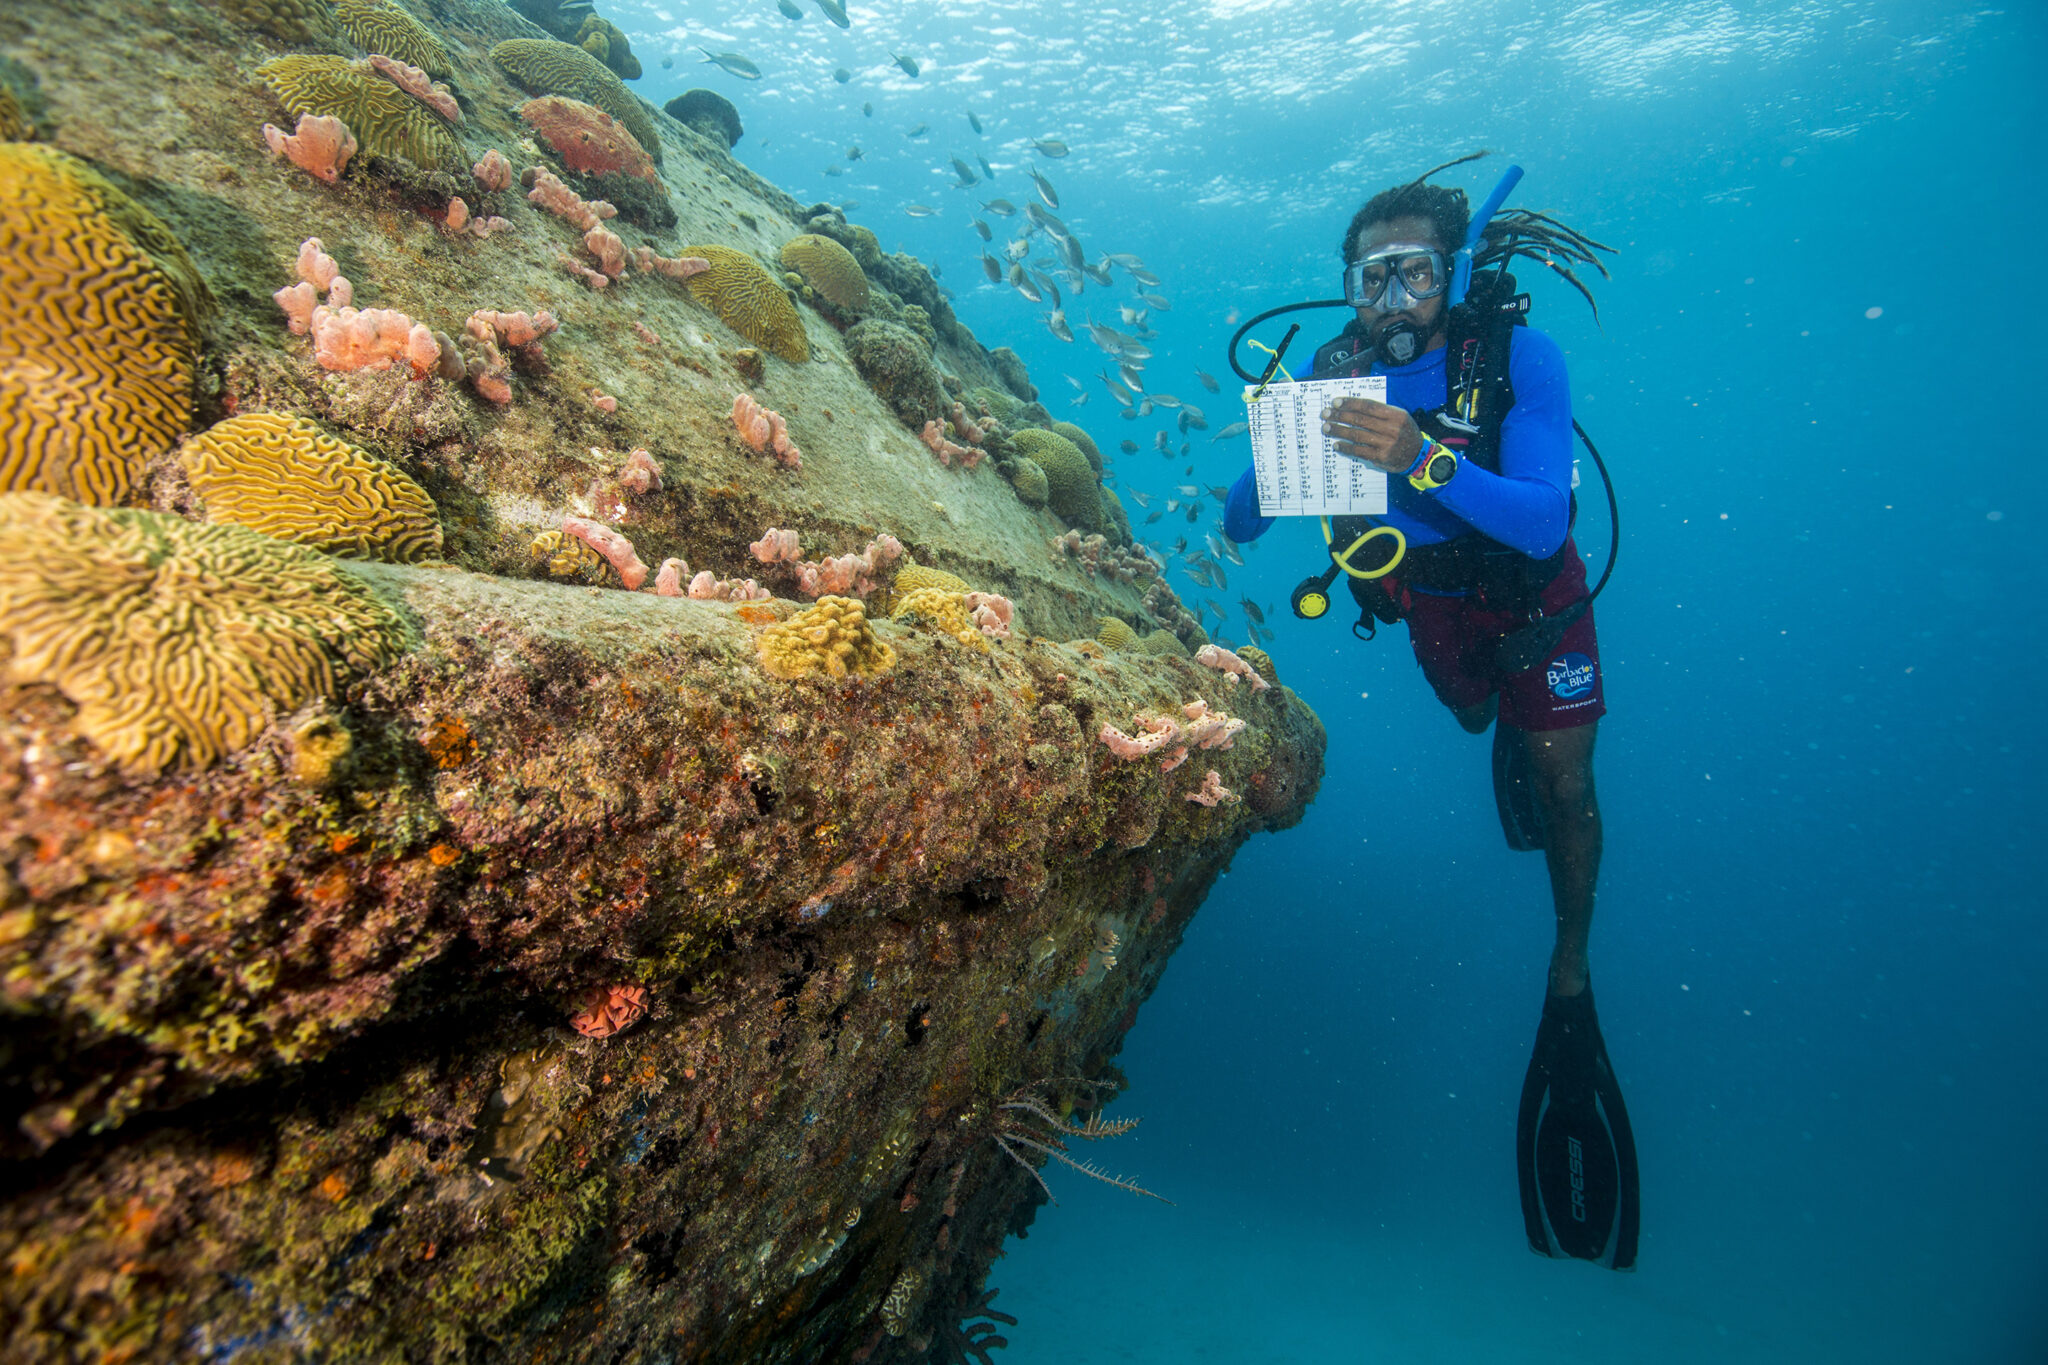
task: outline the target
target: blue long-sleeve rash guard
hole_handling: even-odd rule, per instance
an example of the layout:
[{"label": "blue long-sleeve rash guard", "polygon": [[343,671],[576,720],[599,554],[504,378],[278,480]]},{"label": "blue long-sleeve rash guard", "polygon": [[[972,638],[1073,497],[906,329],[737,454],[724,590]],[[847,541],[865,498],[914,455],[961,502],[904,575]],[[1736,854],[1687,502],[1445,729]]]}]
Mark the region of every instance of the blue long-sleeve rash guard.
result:
[{"label": "blue long-sleeve rash guard", "polygon": [[[1474,530],[1536,559],[1548,558],[1561,547],[1569,531],[1573,436],[1568,379],[1562,351],[1548,335],[1527,326],[1512,330],[1508,370],[1515,401],[1501,424],[1498,474],[1464,461],[1451,482],[1433,493],[1418,492],[1400,476],[1388,476],[1389,511],[1373,521],[1397,527],[1412,545],[1434,544]],[[1446,351],[1439,347],[1408,366],[1374,371],[1388,377],[1388,404],[1408,410],[1433,410],[1447,401]],[[1262,535],[1276,519],[1258,515],[1253,471],[1249,466],[1232,487],[1225,505],[1225,534],[1241,544]]]}]

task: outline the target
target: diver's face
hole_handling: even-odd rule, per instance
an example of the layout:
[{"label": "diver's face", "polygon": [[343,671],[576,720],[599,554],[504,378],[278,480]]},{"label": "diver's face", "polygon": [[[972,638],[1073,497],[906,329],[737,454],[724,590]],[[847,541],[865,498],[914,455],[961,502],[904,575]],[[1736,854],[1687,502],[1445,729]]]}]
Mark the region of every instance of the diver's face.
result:
[{"label": "diver's face", "polygon": [[[1359,307],[1355,311],[1360,328],[1378,342],[1384,329],[1400,319],[1410,321],[1428,337],[1428,348],[1444,343],[1446,332],[1446,295],[1441,293],[1433,297],[1414,301],[1403,307],[1384,311],[1374,307]],[[1354,246],[1351,258],[1355,262],[1384,247],[1396,244],[1431,244],[1448,258],[1451,250],[1435,238],[1431,220],[1419,215],[1405,215],[1391,220],[1368,224]]]}]

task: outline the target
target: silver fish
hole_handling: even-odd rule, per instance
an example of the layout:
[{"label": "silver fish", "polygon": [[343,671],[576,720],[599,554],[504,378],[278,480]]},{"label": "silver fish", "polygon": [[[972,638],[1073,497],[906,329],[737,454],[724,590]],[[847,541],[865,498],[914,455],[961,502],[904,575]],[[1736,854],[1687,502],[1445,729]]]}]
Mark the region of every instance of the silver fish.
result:
[{"label": "silver fish", "polygon": [[968,121],[974,132],[978,135],[983,134],[983,126],[975,112],[970,109],[966,115]]},{"label": "silver fish", "polygon": [[1126,454],[1136,454],[1140,447],[1134,440],[1125,439],[1120,443],[1119,447],[1122,452]]},{"label": "silver fish", "polygon": [[1032,270],[1031,275],[1043,294],[1049,296],[1055,308],[1063,307],[1063,301],[1060,291],[1057,286],[1050,278],[1039,272]]},{"label": "silver fish", "polygon": [[1059,240],[1061,254],[1070,268],[1079,271],[1085,264],[1085,258],[1077,238],[1066,236]]},{"label": "silver fish", "polygon": [[1095,265],[1085,265],[1081,267],[1085,274],[1099,285],[1106,287],[1112,283],[1112,276],[1108,266],[1099,263]]},{"label": "silver fish", "polygon": [[1035,303],[1042,302],[1043,297],[1020,264],[1013,264],[1008,274],[1008,282],[1029,301]]},{"label": "silver fish", "polygon": [[1135,308],[1128,305],[1119,305],[1119,313],[1121,321],[1128,326],[1144,326],[1147,310]]},{"label": "silver fish", "polygon": [[1153,357],[1153,353],[1148,346],[1135,338],[1130,338],[1124,344],[1121,352],[1122,358],[1128,361],[1139,361],[1148,360]]},{"label": "silver fish", "polygon": [[1217,380],[1206,372],[1198,368],[1194,372],[1198,381],[1207,392],[1218,393],[1220,388]]},{"label": "silver fish", "polygon": [[1191,430],[1206,430],[1208,426],[1206,419],[1199,408],[1184,406],[1179,417],[1179,429],[1184,435]]},{"label": "silver fish", "polygon": [[909,138],[916,138],[925,135],[930,127],[927,123],[920,123],[905,132],[904,137]]},{"label": "silver fish", "polygon": [[1248,431],[1248,424],[1242,420],[1228,425],[1215,434],[1211,439],[1212,444],[1239,436],[1245,435]]},{"label": "silver fish", "polygon": [[[1189,504],[1186,510],[1186,521],[1191,524],[1197,520],[1200,510],[1199,504]],[[1220,567],[1217,572],[1218,578],[1222,577]]]},{"label": "silver fish", "polygon": [[762,80],[762,73],[756,65],[741,54],[731,52],[723,53],[714,53],[700,47],[699,50],[706,53],[706,64],[715,64],[737,77],[748,80]]},{"label": "silver fish", "polygon": [[[1137,410],[1137,416],[1142,417],[1148,416],[1155,410],[1148,396],[1140,404]],[[1129,366],[1122,367],[1123,372],[1128,377],[1131,371]]]},{"label": "silver fish", "polygon": [[1114,398],[1124,409],[1129,410],[1135,407],[1136,399],[1132,392],[1116,381],[1104,370],[1099,376]]},{"label": "silver fish", "polygon": [[872,117],[874,107],[872,102],[865,102],[862,107],[862,113],[864,117]]},{"label": "silver fish", "polygon": [[1185,498],[1198,498],[1203,491],[1201,487],[1196,485],[1179,485],[1175,490]]},{"label": "silver fish", "polygon": [[934,217],[940,210],[920,203],[913,203],[905,206],[905,213],[909,216],[916,218]]},{"label": "silver fish", "polygon": [[1138,502],[1141,507],[1150,507],[1153,496],[1134,489],[1130,493],[1131,497]]},{"label": "silver fish", "polygon": [[791,0],[777,0],[777,8],[787,18],[800,21],[803,17],[803,11]]},{"label": "silver fish", "polygon": [[986,276],[991,283],[998,283],[1002,281],[1004,274],[1001,264],[996,259],[984,252],[979,256]]},{"label": "silver fish", "polygon": [[1265,617],[1263,612],[1257,604],[1247,597],[1240,597],[1240,605],[1249,621],[1255,624],[1263,624]]},{"label": "silver fish", "polygon": [[1186,535],[1178,537],[1172,550],[1173,554],[1177,555],[1186,554],[1188,543]]},{"label": "silver fish", "polygon": [[1058,209],[1060,203],[1056,190],[1049,181],[1033,168],[1027,167],[1027,172],[1034,184],[1037,192],[1048,208]]},{"label": "silver fish", "polygon": [[847,168],[841,164],[835,163],[825,168],[824,173],[828,176],[836,177],[845,175]]},{"label": "silver fish", "polygon": [[1222,540],[1214,530],[1204,533],[1204,542],[1210,556],[1214,559],[1222,559],[1226,557]]},{"label": "silver fish", "polygon": [[1007,243],[1004,250],[1006,259],[1021,263],[1028,254],[1030,249],[1028,240],[1020,238]]},{"label": "silver fish", "polygon": [[1155,393],[1151,395],[1156,406],[1172,410],[1182,408],[1182,403],[1178,398],[1169,394]]},{"label": "silver fish", "polygon": [[1042,139],[1033,141],[1034,148],[1039,152],[1047,157],[1056,159],[1068,155],[1069,149],[1066,144],[1056,139]]},{"label": "silver fish", "polygon": [[1136,282],[1149,288],[1156,288],[1161,282],[1158,276],[1149,270],[1142,267],[1129,268],[1128,272]]},{"label": "silver fish", "polygon": [[1200,586],[1207,588],[1215,588],[1215,578],[1206,568],[1188,567],[1184,570],[1192,580]]},{"label": "silver fish", "polygon": [[914,79],[920,75],[920,66],[917,60],[908,56],[892,53],[891,55],[896,65],[908,75]]},{"label": "silver fish", "polygon": [[[1182,458],[1186,458],[1190,450],[1190,442],[1183,441],[1178,452]],[[1192,466],[1185,472],[1192,473]]]},{"label": "silver fish", "polygon": [[1204,599],[1204,606],[1207,612],[1214,614],[1220,622],[1227,619],[1227,610],[1219,603],[1211,599]]},{"label": "silver fish", "polygon": [[663,69],[673,69],[674,59],[672,55],[665,55],[660,62]]},{"label": "silver fish", "polygon": [[848,68],[840,67],[834,71],[834,81],[841,84],[847,84],[852,78],[852,73]]},{"label": "silver fish", "polygon": [[1155,448],[1163,455],[1170,454],[1170,446],[1166,434],[1162,431],[1155,433]]},{"label": "silver fish", "polygon": [[990,227],[984,220],[974,219],[973,224],[978,234],[985,242],[992,241],[992,231]]},{"label": "silver fish", "polygon": [[[1166,502],[1166,511],[1175,513],[1181,509],[1182,503],[1177,499],[1169,498]],[[1185,538],[1183,537],[1175,552],[1178,553],[1185,548]]]},{"label": "silver fish", "polygon": [[1037,204],[1027,202],[1025,209],[1026,217],[1047,231],[1060,238],[1070,238],[1074,235],[1061,220],[1051,213],[1039,208]]},{"label": "silver fish", "polygon": [[1105,260],[1111,264],[1123,267],[1127,269],[1142,267],[1143,263],[1139,257],[1129,253],[1111,253],[1105,255]]},{"label": "silver fish", "polygon": [[1229,490],[1228,486],[1220,485],[1209,485],[1207,489],[1208,494],[1218,502],[1223,503],[1227,501]]},{"label": "silver fish", "polygon": [[833,23],[843,29],[850,28],[850,20],[844,7],[836,0],[816,0],[819,10]]},{"label": "silver fish", "polygon": [[993,180],[996,173],[986,158],[977,154],[976,159],[986,179]]},{"label": "silver fish", "polygon": [[1245,561],[1237,545],[1225,534],[1221,539],[1224,557],[1232,563],[1242,567]]},{"label": "silver fish", "polygon": [[861,160],[864,154],[862,148],[857,144],[851,144],[844,155],[849,162]]},{"label": "silver fish", "polygon": [[979,179],[965,162],[956,156],[949,160],[958,178],[956,182],[956,188],[967,188],[979,183]]},{"label": "silver fish", "polygon": [[982,203],[981,207],[989,213],[1007,217],[1016,214],[1016,207],[1007,200],[1000,198]]},{"label": "silver fish", "polygon": [[[1135,392],[1142,393],[1144,388],[1142,366],[1127,361],[1119,363],[1119,372],[1125,383]],[[1153,405],[1148,396],[1145,401],[1145,412],[1148,416]]]},{"label": "silver fish", "polygon": [[[1061,341],[1071,343],[1074,338],[1062,309],[1055,307],[1047,317],[1047,325],[1052,334]],[[1089,395],[1084,392],[1073,399],[1071,405],[1080,405],[1086,402]]]},{"label": "silver fish", "polygon": [[1138,297],[1150,307],[1162,311],[1171,311],[1170,301],[1155,293],[1140,293]]},{"label": "silver fish", "polygon": [[1149,525],[1158,521],[1165,515],[1165,511],[1154,511],[1144,518],[1144,524]]}]

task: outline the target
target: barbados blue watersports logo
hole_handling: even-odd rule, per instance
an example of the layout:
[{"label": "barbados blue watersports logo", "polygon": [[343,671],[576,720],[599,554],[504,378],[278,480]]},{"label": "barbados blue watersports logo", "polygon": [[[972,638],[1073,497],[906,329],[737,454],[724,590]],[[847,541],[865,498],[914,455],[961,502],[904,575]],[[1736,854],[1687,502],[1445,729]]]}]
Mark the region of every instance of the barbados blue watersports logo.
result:
[{"label": "barbados blue watersports logo", "polygon": [[1583,697],[1593,690],[1596,680],[1596,665],[1586,654],[1571,651],[1556,658],[1547,665],[1546,672],[1547,683],[1555,696],[1562,700],[1571,700]]}]

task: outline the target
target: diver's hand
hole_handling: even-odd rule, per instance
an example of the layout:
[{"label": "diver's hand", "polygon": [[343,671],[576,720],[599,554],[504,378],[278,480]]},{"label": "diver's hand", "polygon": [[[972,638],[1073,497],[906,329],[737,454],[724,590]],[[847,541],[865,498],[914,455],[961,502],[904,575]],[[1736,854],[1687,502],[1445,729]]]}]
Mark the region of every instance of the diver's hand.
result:
[{"label": "diver's hand", "polygon": [[1390,473],[1403,474],[1411,467],[1422,447],[1422,436],[1411,415],[1404,410],[1363,398],[1340,398],[1324,411],[1323,434],[1332,438],[1332,446],[1338,453],[1370,463]]}]

